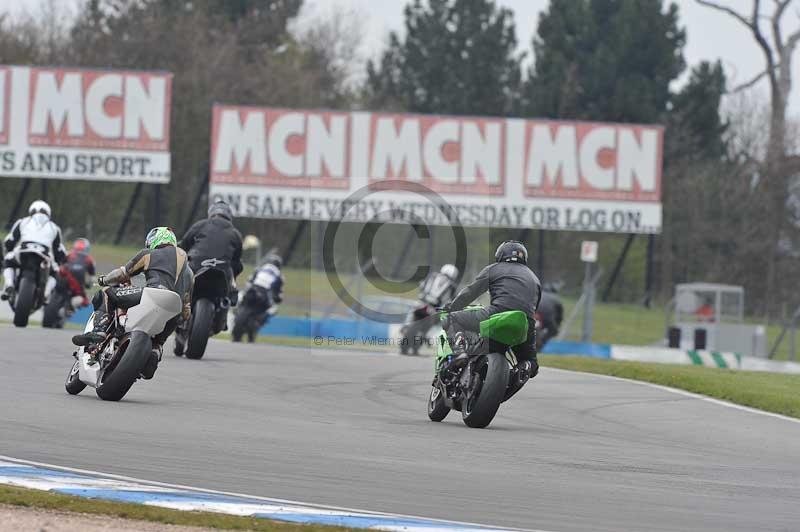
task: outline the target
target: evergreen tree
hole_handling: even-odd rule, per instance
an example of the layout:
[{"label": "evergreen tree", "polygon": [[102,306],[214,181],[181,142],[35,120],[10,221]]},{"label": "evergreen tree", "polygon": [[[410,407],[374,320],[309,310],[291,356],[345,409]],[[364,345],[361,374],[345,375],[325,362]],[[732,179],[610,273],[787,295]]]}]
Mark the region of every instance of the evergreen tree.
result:
[{"label": "evergreen tree", "polygon": [[520,56],[516,52],[517,42],[511,10],[498,7],[493,0],[434,0],[424,3],[420,0],[415,0],[404,8],[406,35],[402,40],[394,31],[390,36],[389,46],[377,63],[368,62],[367,101],[374,108],[388,108],[418,112],[487,115],[505,115],[512,112],[517,101],[521,78]]}]

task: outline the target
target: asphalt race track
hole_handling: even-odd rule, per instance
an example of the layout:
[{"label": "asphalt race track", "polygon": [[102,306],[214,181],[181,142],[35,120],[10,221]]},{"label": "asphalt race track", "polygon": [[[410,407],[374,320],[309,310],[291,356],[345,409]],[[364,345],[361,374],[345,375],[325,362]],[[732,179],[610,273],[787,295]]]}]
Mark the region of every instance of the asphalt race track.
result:
[{"label": "asphalt race track", "polygon": [[72,362],[69,337],[74,332],[0,327],[0,455],[190,486],[353,508],[559,532],[583,531],[800,530],[800,424],[736,409],[642,385],[593,376],[544,369],[541,375],[500,411],[489,430],[467,429],[456,411],[442,424],[429,422],[425,412],[432,360],[383,354],[211,343],[207,359],[192,362],[167,354],[154,380],[138,382],[122,403],[102,403],[89,388],[76,398],[65,394],[62,383]]}]

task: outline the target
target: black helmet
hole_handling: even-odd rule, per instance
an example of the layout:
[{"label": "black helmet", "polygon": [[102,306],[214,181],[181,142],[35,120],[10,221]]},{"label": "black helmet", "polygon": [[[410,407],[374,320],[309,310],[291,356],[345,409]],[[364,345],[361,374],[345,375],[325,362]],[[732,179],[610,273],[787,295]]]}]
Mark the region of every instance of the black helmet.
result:
[{"label": "black helmet", "polygon": [[233,213],[229,205],[224,201],[218,200],[209,207],[208,212],[208,218],[212,218],[214,216],[218,216],[226,219],[232,222],[233,220]]},{"label": "black helmet", "polygon": [[528,252],[525,246],[520,242],[511,240],[513,241],[506,241],[500,244],[497,249],[495,255],[496,262],[517,262],[523,264],[527,264],[528,256]]},{"label": "black helmet", "polygon": [[263,260],[264,264],[271,264],[277,267],[277,268],[281,268],[283,264],[283,260],[281,256],[275,253],[270,252],[266,255]]}]

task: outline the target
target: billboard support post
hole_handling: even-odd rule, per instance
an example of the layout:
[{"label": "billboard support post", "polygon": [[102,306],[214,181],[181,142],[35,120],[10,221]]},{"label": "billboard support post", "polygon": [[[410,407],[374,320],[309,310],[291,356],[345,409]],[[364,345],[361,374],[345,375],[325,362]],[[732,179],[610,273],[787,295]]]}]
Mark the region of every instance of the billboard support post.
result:
[{"label": "billboard support post", "polygon": [[544,240],[545,236],[545,232],[542,228],[538,231],[537,250],[537,274],[542,280],[544,277],[544,273],[545,263],[544,259],[545,251],[545,245]]},{"label": "billboard support post", "polygon": [[152,194],[153,201],[152,224],[155,227],[160,225],[161,221],[161,185],[157,184],[154,184]]},{"label": "billboard support post", "polygon": [[645,285],[644,290],[645,294],[644,299],[644,306],[648,308],[651,306],[654,271],[654,258],[655,236],[651,234],[648,238],[646,258],[646,262]]},{"label": "billboard support post", "polygon": [[632,243],[635,238],[635,234],[629,234],[619,256],[615,264],[608,282],[605,288],[601,299],[603,302],[607,302],[611,292],[619,274],[621,271]]},{"label": "billboard support post", "polygon": [[114,245],[119,245],[121,241],[130,219],[132,213],[141,191],[142,183],[139,181],[134,189],[130,200],[126,209],[114,240]]},{"label": "billboard support post", "polygon": [[414,240],[414,238],[417,233],[417,226],[411,225],[402,249],[396,261],[391,275],[393,279],[396,279],[400,274],[405,263],[405,258],[409,253]]},{"label": "billboard support post", "polygon": [[307,219],[299,221],[284,255],[284,265],[288,265],[293,256],[296,249],[308,223]]},{"label": "billboard support post", "polygon": [[44,201],[47,201],[48,191],[48,183],[46,179],[41,179],[40,182],[41,191],[40,192],[40,199]]},{"label": "billboard support post", "polygon": [[23,185],[20,190],[15,201],[7,222],[6,227],[7,229],[11,229],[12,225],[16,220],[21,206],[30,187],[32,179],[25,179]]},{"label": "billboard support post", "polygon": [[208,167],[205,168],[200,186],[196,194],[189,212],[183,227],[183,233],[186,233],[192,225],[201,201],[204,195],[207,195],[209,183],[208,176]]}]

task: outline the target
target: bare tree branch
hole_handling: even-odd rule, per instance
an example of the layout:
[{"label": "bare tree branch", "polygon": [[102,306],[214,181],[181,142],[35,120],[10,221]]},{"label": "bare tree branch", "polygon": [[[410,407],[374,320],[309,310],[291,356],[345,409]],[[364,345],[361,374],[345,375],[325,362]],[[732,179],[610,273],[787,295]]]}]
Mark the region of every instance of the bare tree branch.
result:
[{"label": "bare tree branch", "polygon": [[745,16],[739,13],[733,9],[728,7],[709,0],[695,0],[698,4],[726,13],[739,21],[747,27],[752,29],[753,25]]},{"label": "bare tree branch", "polygon": [[768,75],[768,70],[763,70],[758,74],[748,81],[738,85],[726,91],[730,94],[741,92],[750,88],[754,86],[766,76]]}]

